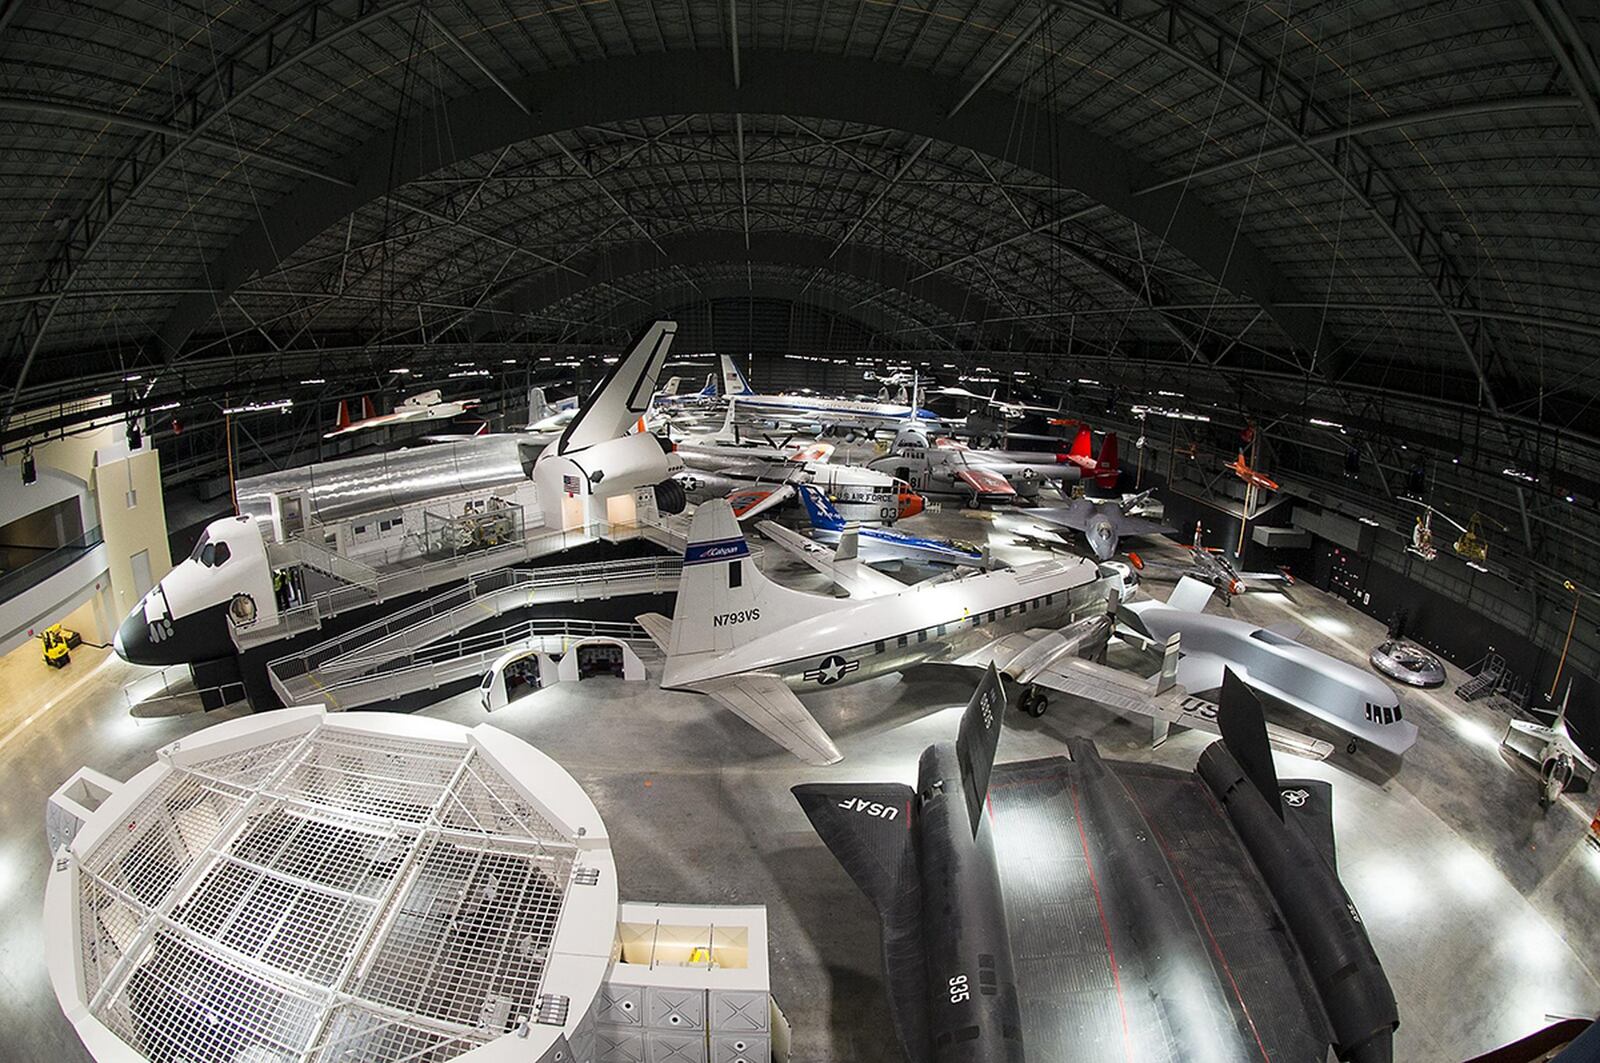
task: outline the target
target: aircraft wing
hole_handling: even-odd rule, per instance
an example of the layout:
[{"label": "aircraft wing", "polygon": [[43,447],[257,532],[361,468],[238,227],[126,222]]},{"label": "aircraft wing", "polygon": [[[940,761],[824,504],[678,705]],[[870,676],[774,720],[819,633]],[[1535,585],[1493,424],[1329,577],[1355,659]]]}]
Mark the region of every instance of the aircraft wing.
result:
[{"label": "aircraft wing", "polygon": [[1120,516],[1117,531],[1120,536],[1146,536],[1175,534],[1177,529],[1160,521],[1144,517],[1128,516]]},{"label": "aircraft wing", "polygon": [[[1063,1063],[1083,1059],[1179,1060],[1196,1050],[1174,1030],[1174,1020],[1205,1024],[1218,1033],[1237,1031],[1227,1049],[1209,1044],[1230,1058],[1324,1060],[1331,1036],[1315,987],[1266,887],[1211,793],[1193,774],[1159,766],[1105,761],[1109,771],[1094,773],[1074,748],[1074,756],[994,765],[989,791],[995,861],[1005,909],[1028,1063]],[[1174,962],[1167,947],[1182,947],[1200,962],[1181,968],[1195,981],[1181,998],[1156,991],[1161,964]],[[1157,882],[1132,876],[1113,854],[1130,850],[1158,852],[1171,868]],[[1152,935],[1155,926],[1204,927],[1204,936],[1177,940]],[[1105,795],[1118,800],[1126,793],[1126,816],[1107,816]],[[1252,1049],[1250,1055],[1228,1053],[1242,1043]]]},{"label": "aircraft wing", "polygon": [[778,677],[764,674],[748,673],[719,680],[700,688],[701,692],[737,714],[748,723],[807,763],[820,766],[839,762],[843,757],[833,742],[798,698]]},{"label": "aircraft wing", "polygon": [[1569,735],[1559,732],[1555,728],[1530,721],[1512,720],[1502,741],[1502,745],[1537,765],[1542,761],[1547,745],[1554,742],[1572,757],[1576,767],[1575,778],[1581,778],[1587,786],[1597,769],[1596,762],[1579,748]]},{"label": "aircraft wing", "polygon": [[796,496],[793,484],[783,483],[770,488],[753,488],[734,491],[727,496],[737,519],[743,521],[761,514]]},{"label": "aircraft wing", "polygon": [[956,471],[956,477],[979,494],[1015,496],[1015,489],[1003,475],[992,470],[979,467],[966,466]]},{"label": "aircraft wing", "polygon": [[852,598],[874,597],[905,590],[905,585],[892,577],[875,570],[857,558],[840,558],[828,547],[793,530],[770,521],[763,521],[757,526],[762,534],[821,573],[828,576]]},{"label": "aircraft wing", "polygon": [[[1174,724],[1220,735],[1215,703],[1189,694],[1180,685],[1158,692],[1159,684],[1072,654],[1050,654],[1052,636],[1059,639],[1059,633],[1033,629],[1027,632],[1005,636],[956,660],[955,664],[980,668],[992,663],[1011,678],[1101,704],[1123,715],[1150,718],[1154,744],[1161,744]],[[1332,744],[1268,722],[1267,728],[1272,745],[1285,752],[1322,761],[1333,753]],[[1197,659],[1203,666],[1209,664],[1209,655],[1185,655],[1182,664],[1185,675],[1191,675],[1190,662]],[[1220,686],[1222,662],[1216,660],[1217,681],[1213,686]],[[1195,689],[1212,689],[1192,683]],[[1200,675],[1210,675],[1209,668]]]}]

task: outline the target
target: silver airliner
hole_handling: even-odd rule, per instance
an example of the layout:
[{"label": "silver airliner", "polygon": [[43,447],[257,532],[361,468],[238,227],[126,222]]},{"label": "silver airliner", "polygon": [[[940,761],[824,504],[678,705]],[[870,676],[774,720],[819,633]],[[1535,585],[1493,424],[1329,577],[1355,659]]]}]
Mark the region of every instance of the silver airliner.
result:
[{"label": "silver airliner", "polygon": [[929,662],[987,667],[977,656],[1001,639],[1033,628],[1055,631],[1090,611],[1102,611],[1109,593],[1123,590],[1121,572],[1083,559],[1051,559],[1012,569],[938,577],[889,593],[849,601],[793,590],[771,581],[750,559],[748,546],[728,502],[716,499],[699,506],[691,526],[674,617],[646,614],[638,620],[667,654],[661,687],[705,693],[808,763],[827,764],[843,759],[837,747],[796,696],[796,692],[819,691]]}]

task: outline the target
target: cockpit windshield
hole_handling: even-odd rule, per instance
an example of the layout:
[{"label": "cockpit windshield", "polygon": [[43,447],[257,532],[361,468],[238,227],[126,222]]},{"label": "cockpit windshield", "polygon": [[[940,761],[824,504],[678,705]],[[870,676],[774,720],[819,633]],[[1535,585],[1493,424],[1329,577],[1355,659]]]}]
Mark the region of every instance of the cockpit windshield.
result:
[{"label": "cockpit windshield", "polygon": [[202,561],[202,553],[204,549],[210,542],[210,536],[209,529],[203,531],[193,550],[189,556],[189,560]]}]

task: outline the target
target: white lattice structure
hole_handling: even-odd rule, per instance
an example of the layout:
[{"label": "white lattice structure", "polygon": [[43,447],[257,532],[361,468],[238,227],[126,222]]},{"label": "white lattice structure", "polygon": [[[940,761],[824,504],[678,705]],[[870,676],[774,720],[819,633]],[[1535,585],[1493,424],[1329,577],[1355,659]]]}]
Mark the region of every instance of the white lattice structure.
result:
[{"label": "white lattice structure", "polygon": [[97,1060],[199,1063],[439,1063],[444,1060],[567,1063],[592,1056],[592,1005],[612,957],[618,906],[615,869],[604,824],[583,790],[558,764],[504,731],[391,714],[337,713],[301,708],[226,722],[159,751],[157,762],[89,807],[107,788],[64,784],[58,813],[79,823],[62,828],[45,900],[50,973],[64,1010]]}]

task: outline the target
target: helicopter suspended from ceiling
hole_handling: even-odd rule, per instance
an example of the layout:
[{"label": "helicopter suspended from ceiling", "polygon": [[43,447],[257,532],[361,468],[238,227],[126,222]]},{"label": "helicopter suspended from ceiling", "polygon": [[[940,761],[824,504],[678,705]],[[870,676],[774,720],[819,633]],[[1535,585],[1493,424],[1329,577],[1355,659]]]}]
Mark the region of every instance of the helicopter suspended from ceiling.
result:
[{"label": "helicopter suspended from ceiling", "polygon": [[1424,513],[1415,519],[1411,543],[1406,547],[1407,552],[1431,562],[1438,556],[1431,522],[1435,515],[1462,533],[1453,545],[1454,553],[1467,560],[1481,565],[1487,562],[1489,543],[1483,529],[1485,523],[1491,524],[1504,532],[1507,527],[1475,510],[1464,525],[1440,509],[1415,498],[1404,497],[1400,500],[1422,507]]}]

